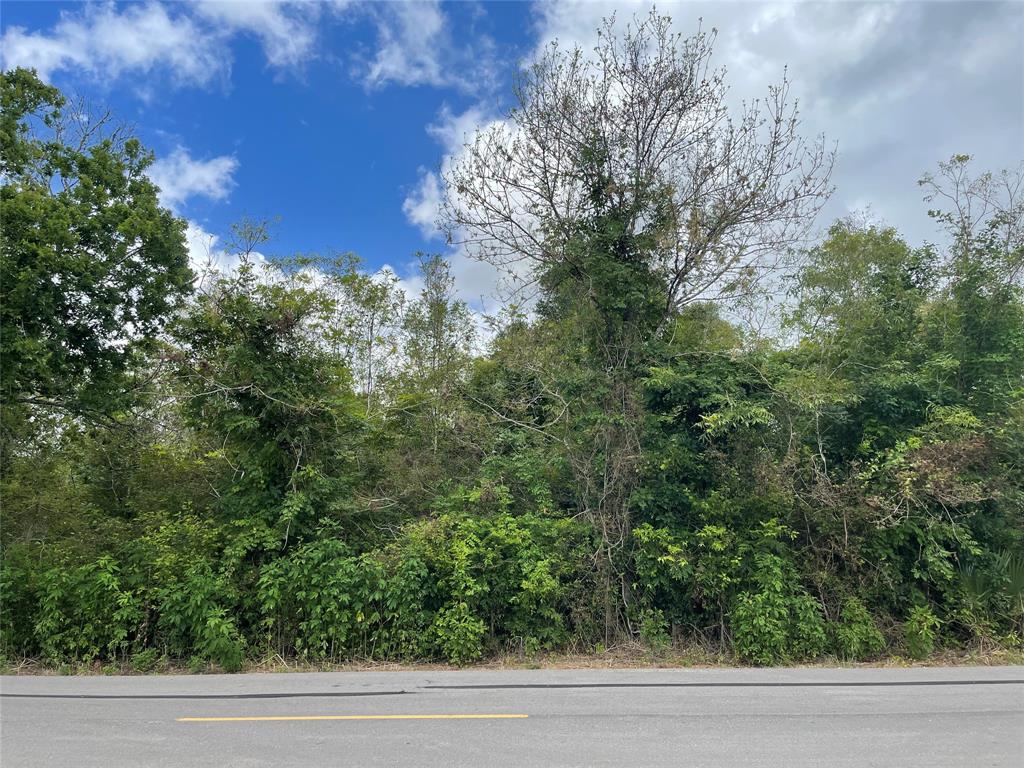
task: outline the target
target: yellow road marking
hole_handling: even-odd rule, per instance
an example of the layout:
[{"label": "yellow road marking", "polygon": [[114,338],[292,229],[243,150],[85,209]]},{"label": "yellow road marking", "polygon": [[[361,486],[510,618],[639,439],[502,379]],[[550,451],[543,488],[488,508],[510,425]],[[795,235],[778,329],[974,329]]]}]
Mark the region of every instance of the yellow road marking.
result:
[{"label": "yellow road marking", "polygon": [[177,718],[177,722],[242,722],[285,721],[381,720],[426,720],[449,719],[526,719],[528,714],[402,714],[400,715],[320,715],[298,716],[245,716],[223,717],[187,717]]}]

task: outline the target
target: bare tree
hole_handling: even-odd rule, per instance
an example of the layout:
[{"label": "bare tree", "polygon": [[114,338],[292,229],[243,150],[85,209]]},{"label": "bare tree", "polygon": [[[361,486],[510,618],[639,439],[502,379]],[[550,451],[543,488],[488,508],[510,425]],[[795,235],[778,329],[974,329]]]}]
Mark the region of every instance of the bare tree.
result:
[{"label": "bare tree", "polygon": [[645,254],[650,267],[665,279],[667,308],[734,293],[765,268],[766,261],[799,241],[828,194],[833,154],[821,138],[809,143],[800,137],[797,105],[790,101],[788,80],[770,88],[767,99],[744,105],[736,119],[729,115],[724,69],[711,68],[714,30],[685,38],[671,31],[671,18],[653,13],[616,35],[614,18],[605,20],[593,57],[577,47],[566,52],[555,41],[531,69],[521,74],[515,89],[518,104],[505,120],[477,133],[447,172],[441,224],[452,243],[463,245],[472,256],[503,267],[526,261],[526,272],[568,258],[565,247],[579,222],[593,216],[595,201],[589,190],[596,149],[600,151],[600,171],[619,210],[629,211],[628,226],[639,232],[656,220],[661,223],[657,246]]},{"label": "bare tree", "polygon": [[649,360],[650,342],[684,304],[745,294],[778,256],[799,241],[827,196],[833,156],[821,138],[808,144],[800,137],[796,107],[789,102],[789,82],[770,88],[768,99],[744,106],[736,119],[729,117],[724,71],[710,67],[714,32],[684,38],[671,32],[671,19],[653,13],[616,34],[614,19],[605,20],[593,57],[576,48],[565,52],[556,42],[516,84],[517,107],[502,121],[478,133],[447,171],[442,223],[450,240],[477,257],[541,285],[541,312],[564,321],[563,358],[537,373],[544,396],[557,405],[558,418],[542,426],[571,469],[579,515],[592,523],[600,538],[594,566],[603,586],[606,641],[629,630],[630,579],[625,551],[631,530],[630,502],[641,468],[644,414],[637,384]]},{"label": "bare tree", "polygon": [[939,164],[938,174],[926,173],[918,182],[925,192],[925,202],[941,205],[928,213],[945,228],[952,241],[952,254],[955,260],[967,259],[974,250],[980,247],[986,248],[998,262],[998,273],[1008,283],[1020,283],[1024,268],[1024,163],[1013,169],[1007,169],[997,173],[988,172],[972,175],[970,155],[961,154]]}]

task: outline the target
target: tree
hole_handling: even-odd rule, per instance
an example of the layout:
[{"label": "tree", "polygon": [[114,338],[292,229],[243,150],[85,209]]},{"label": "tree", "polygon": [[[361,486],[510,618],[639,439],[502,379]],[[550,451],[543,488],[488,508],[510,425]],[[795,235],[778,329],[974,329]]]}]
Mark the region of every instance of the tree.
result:
[{"label": "tree", "polygon": [[940,337],[954,367],[954,384],[963,399],[978,411],[1003,411],[1017,399],[1024,380],[1024,320],[1020,300],[1024,275],[1024,164],[1014,172],[972,174],[969,155],[958,155],[939,165],[939,175],[926,174],[919,182],[926,192],[925,200],[943,205],[928,212],[944,228],[948,241],[942,252],[941,277],[944,282],[943,300],[939,302],[930,331]]},{"label": "tree", "polygon": [[418,258],[423,287],[419,296],[410,306],[403,320],[405,362],[404,389],[425,398],[428,444],[433,453],[437,453],[441,434],[451,428],[451,418],[457,395],[456,388],[470,358],[475,332],[472,314],[466,303],[455,298],[454,283],[449,264],[440,256],[420,253]]},{"label": "tree", "polygon": [[419,253],[417,257],[422,287],[418,296],[410,297],[402,317],[401,336],[401,353],[387,389],[387,400],[381,434],[386,440],[389,469],[377,494],[386,504],[403,506],[407,511],[427,512],[440,484],[455,484],[474,471],[471,457],[478,457],[484,449],[481,443],[487,436],[473,431],[466,418],[468,412],[462,386],[470,370],[475,333],[474,318],[466,303],[457,299],[449,264],[440,256]]},{"label": "tree", "polygon": [[985,251],[1001,278],[1007,282],[1020,281],[1024,267],[1024,164],[1013,170],[1005,169],[999,173],[983,172],[972,176],[970,155],[958,154],[939,164],[938,174],[925,173],[918,183],[925,192],[925,202],[938,202],[942,207],[931,209],[928,214],[942,225],[950,239],[950,252],[954,262],[969,260],[973,252]]},{"label": "tree", "polygon": [[354,335],[352,348],[353,354],[353,369],[361,372],[361,389],[366,401],[366,413],[368,417],[381,400],[381,380],[387,377],[399,352],[399,336],[402,320],[405,297],[398,284],[398,278],[393,272],[386,270],[373,275],[354,273],[343,283],[350,303],[349,309]]},{"label": "tree", "polygon": [[122,128],[113,126],[109,112],[89,118],[82,105],[70,105],[57,90],[42,83],[31,70],[17,69],[0,75],[3,116],[0,126],[0,221],[0,351],[3,367],[2,401],[5,408],[55,408],[96,418],[108,416],[126,403],[138,360],[153,344],[170,316],[192,288],[184,235],[185,223],[159,204],[158,189],[144,174],[153,156]]},{"label": "tree", "polygon": [[364,426],[348,367],[323,335],[336,310],[333,296],[316,285],[314,272],[280,260],[260,268],[244,258],[235,274],[217,279],[173,327],[178,349],[169,353],[177,363],[185,423],[215,446],[210,456],[229,468],[227,487],[218,490],[217,508],[235,536],[230,549],[236,558],[284,550],[310,535],[322,519],[345,524],[355,509],[353,486],[357,472],[355,451]]},{"label": "tree", "polygon": [[506,120],[477,133],[447,173],[442,222],[451,241],[465,245],[473,256],[499,265],[526,261],[529,271],[574,260],[569,245],[578,238],[578,226],[610,206],[621,218],[622,234],[651,239],[637,258],[661,280],[666,307],[739,290],[753,272],[768,266],[762,257],[777,255],[802,237],[810,219],[827,196],[832,157],[821,139],[808,144],[800,136],[798,114],[786,81],[771,88],[764,103],[747,104],[734,122],[727,107],[724,71],[710,68],[715,32],[684,38],[671,32],[671,19],[653,12],[619,37],[612,19],[606,20],[592,58],[578,48],[564,52],[556,41],[529,71],[522,73],[515,89],[517,104]]},{"label": "tree", "polygon": [[710,68],[714,33],[684,39],[670,31],[671,20],[653,13],[618,36],[612,19],[605,22],[593,57],[554,44],[516,84],[517,105],[505,121],[478,133],[447,173],[443,213],[449,239],[464,246],[474,257],[515,270],[541,285],[540,315],[563,325],[567,365],[546,386],[564,405],[564,418],[547,429],[563,448],[575,475],[578,510],[603,532],[597,567],[605,574],[606,635],[625,626],[628,594],[620,556],[630,530],[630,501],[642,453],[642,411],[635,384],[651,358],[652,342],[678,308],[701,298],[722,298],[743,293],[772,266],[773,259],[802,237],[811,218],[826,197],[832,157],[821,140],[807,144],[800,138],[797,111],[789,102],[787,81],[772,88],[764,105],[748,105],[734,123],[726,106],[724,72]]}]

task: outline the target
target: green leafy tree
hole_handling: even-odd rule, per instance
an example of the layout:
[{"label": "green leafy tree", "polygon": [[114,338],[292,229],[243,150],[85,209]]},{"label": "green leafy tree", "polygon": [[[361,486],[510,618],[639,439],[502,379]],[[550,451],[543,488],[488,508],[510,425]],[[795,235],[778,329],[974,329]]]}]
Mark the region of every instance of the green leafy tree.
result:
[{"label": "green leafy tree", "polygon": [[474,318],[467,304],[455,298],[455,282],[448,263],[440,256],[419,254],[419,273],[424,285],[420,294],[408,307],[403,322],[405,360],[402,375],[402,386],[405,391],[425,400],[424,411],[426,442],[432,452],[437,453],[443,434],[452,431],[454,411],[458,401],[458,387],[464,376],[475,338]]},{"label": "green leafy tree", "polygon": [[145,174],[153,156],[136,140],[112,125],[109,113],[90,118],[82,105],[71,104],[55,89],[42,83],[31,70],[18,69],[0,74],[0,94],[3,116],[0,125],[0,222],[0,352],[4,376],[0,393],[5,408],[57,408],[96,418],[108,416],[127,402],[141,360],[192,286],[182,221],[160,206],[157,188]]},{"label": "green leafy tree", "polygon": [[234,555],[281,550],[311,534],[322,517],[343,521],[358,508],[352,490],[356,475],[356,449],[365,425],[358,412],[351,374],[344,361],[319,334],[335,311],[333,296],[317,287],[316,278],[304,261],[297,270],[282,262],[260,268],[244,258],[236,274],[222,278],[206,291],[174,327],[180,380],[184,388],[183,413],[186,424],[208,438],[215,448],[210,455],[230,469],[228,485],[220,490],[219,507],[235,530]]}]

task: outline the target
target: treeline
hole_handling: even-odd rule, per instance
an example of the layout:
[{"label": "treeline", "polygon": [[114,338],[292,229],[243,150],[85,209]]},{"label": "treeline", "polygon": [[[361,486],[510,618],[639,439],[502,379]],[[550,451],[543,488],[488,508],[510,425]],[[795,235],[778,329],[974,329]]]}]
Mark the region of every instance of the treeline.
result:
[{"label": "treeline", "polygon": [[[449,173],[445,215],[451,237],[477,256],[533,278],[536,301],[480,322],[456,296],[449,266],[440,256],[420,256],[421,293],[407,297],[392,275],[368,275],[354,256],[262,259],[270,233],[256,221],[237,225],[231,247],[239,268],[197,279],[188,267],[183,222],[162,208],[144,170],[151,156],[134,140],[64,109],[63,96],[20,69],[2,79],[2,493],[0,643],[7,660],[32,657],[52,664],[122,659],[149,670],[163,657],[236,669],[248,658],[442,660],[463,663],[500,653],[698,644],[758,665],[812,659],[871,660],[893,652],[922,658],[938,648],[1021,648],[1024,637],[1024,229],[1018,176],[971,175],[967,157],[955,157],[921,182],[937,224],[935,244],[913,246],[882,224],[840,220],[815,247],[796,247],[828,188],[829,153],[800,141],[779,89],[775,110],[705,127],[694,114],[715,116],[725,88],[706,66],[711,40],[672,38],[665,20],[653,15],[625,35],[607,35],[597,63],[554,49],[519,84],[520,111],[471,143]],[[772,321],[755,331],[743,313],[766,293],[780,298]]]}]

